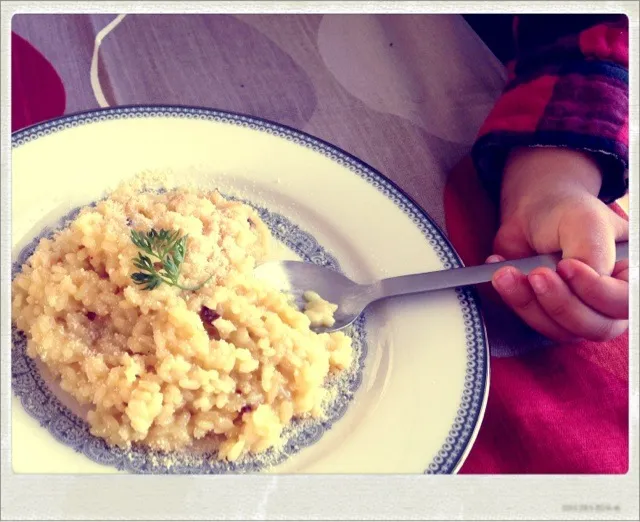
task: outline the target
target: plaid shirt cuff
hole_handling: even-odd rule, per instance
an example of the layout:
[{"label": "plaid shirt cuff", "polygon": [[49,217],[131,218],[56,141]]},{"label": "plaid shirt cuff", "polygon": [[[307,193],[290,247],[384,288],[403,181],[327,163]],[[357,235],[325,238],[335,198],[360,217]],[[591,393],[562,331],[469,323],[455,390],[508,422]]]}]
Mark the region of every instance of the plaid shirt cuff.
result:
[{"label": "plaid shirt cuff", "polygon": [[588,152],[599,162],[604,177],[600,196],[607,204],[624,195],[628,188],[628,129],[629,111],[628,88],[628,33],[626,16],[621,20],[592,25],[579,32],[563,36],[520,57],[511,70],[510,79],[505,90],[482,127],[472,151],[472,156],[478,173],[487,189],[495,198],[499,198],[502,173],[505,162],[511,150],[517,147],[561,147]]}]

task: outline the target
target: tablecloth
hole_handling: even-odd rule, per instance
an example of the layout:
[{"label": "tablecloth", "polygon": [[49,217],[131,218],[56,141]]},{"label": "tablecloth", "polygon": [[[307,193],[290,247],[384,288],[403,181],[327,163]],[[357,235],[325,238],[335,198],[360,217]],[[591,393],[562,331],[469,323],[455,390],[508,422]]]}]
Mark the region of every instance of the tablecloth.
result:
[{"label": "tablecloth", "polygon": [[[56,116],[101,107],[134,104],[176,104],[204,106],[250,114],[295,127],[343,148],[388,176],[420,204],[445,231],[467,265],[484,262],[497,226],[496,210],[479,186],[467,155],[479,127],[505,84],[506,71],[459,15],[264,15],[22,14],[12,20],[12,129],[16,130]],[[603,343],[552,344],[529,329],[501,304],[491,288],[482,288],[481,298],[491,349],[491,381],[487,410],[477,439],[461,473],[625,473],[628,468],[628,335]]]}]

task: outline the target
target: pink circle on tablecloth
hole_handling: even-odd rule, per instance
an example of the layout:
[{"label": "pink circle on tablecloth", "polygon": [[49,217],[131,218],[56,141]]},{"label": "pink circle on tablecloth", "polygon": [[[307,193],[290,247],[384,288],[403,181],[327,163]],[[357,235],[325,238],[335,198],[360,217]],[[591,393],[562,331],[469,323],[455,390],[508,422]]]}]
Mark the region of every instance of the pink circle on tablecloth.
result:
[{"label": "pink circle on tablecloth", "polygon": [[60,78],[53,66],[43,57],[41,53],[26,40],[12,32],[12,44],[11,55],[12,65],[11,88],[12,98],[11,102],[12,116],[12,132],[20,129],[64,114],[66,97],[64,87]]}]

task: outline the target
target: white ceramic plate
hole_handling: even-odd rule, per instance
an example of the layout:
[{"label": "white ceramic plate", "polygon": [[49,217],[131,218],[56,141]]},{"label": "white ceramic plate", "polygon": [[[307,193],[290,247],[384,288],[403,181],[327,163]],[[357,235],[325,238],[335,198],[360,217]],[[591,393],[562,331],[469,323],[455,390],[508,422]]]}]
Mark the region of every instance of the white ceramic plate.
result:
[{"label": "white ceramic plate", "polygon": [[[14,271],[44,227],[51,227],[72,210],[96,200],[122,180],[146,170],[168,172],[182,183],[218,189],[244,199],[263,210],[263,216],[292,255],[337,267],[353,279],[359,281],[460,266],[460,260],[448,241],[423,211],[386,178],[353,156],[304,133],[259,119],[207,109],[179,107],[123,107],[63,117],[19,132],[12,137],[12,240]],[[482,417],[488,390],[488,352],[483,323],[474,294],[466,289],[381,302],[369,310],[360,325],[359,366],[324,423],[312,425],[293,436],[287,443],[288,452],[270,472],[412,473],[451,473],[458,470],[472,445]],[[125,456],[90,435],[79,411],[41,376],[40,368],[23,354],[24,344],[14,331],[12,367],[14,398],[12,417],[12,461],[15,472],[143,472],[219,473],[230,470],[217,466],[177,466],[170,469],[151,469],[143,452]],[[248,462],[229,471],[256,471],[259,467]]]}]

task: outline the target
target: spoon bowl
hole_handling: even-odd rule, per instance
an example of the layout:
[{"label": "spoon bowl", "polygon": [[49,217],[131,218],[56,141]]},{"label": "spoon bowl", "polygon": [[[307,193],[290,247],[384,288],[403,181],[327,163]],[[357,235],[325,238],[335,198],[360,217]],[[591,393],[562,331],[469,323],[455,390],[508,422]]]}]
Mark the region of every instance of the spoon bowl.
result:
[{"label": "spoon bowl", "polygon": [[267,282],[292,296],[297,307],[302,310],[305,304],[304,293],[311,290],[317,293],[325,300],[338,305],[334,317],[335,323],[330,327],[313,327],[314,331],[319,333],[339,330],[351,325],[371,302],[367,297],[371,285],[361,285],[354,282],[342,274],[332,269],[311,263],[296,261],[277,261],[264,263],[255,268],[254,275],[259,279]]}]

